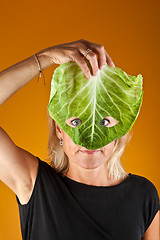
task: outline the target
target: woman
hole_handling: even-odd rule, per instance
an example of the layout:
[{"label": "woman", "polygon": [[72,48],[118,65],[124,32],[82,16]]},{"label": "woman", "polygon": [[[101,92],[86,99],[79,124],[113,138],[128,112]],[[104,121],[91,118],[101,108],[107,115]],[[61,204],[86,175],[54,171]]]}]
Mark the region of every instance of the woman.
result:
[{"label": "woman", "polygon": [[[58,240],[87,239],[89,238],[101,240],[121,239],[126,240],[150,239],[155,240],[159,240],[159,199],[157,191],[154,185],[146,178],[131,173],[127,174],[121,165],[120,159],[129,136],[129,133],[94,152],[75,144],[72,140],[58,125],[54,120],[49,117],[51,127],[49,141],[48,143],[51,166],[37,157],[25,150],[15,145],[4,129],[0,128],[0,179],[15,193],[19,208],[22,234],[23,240],[49,240],[54,239]],[[39,74],[39,69],[42,71],[55,63],[58,64],[74,61],[78,64],[88,79],[93,75],[107,63],[111,67],[115,67],[114,63],[102,45],[101,45],[82,39],[70,43],[66,43],[47,48],[24,60],[6,69],[0,73],[0,104],[2,104],[11,96],[23,86]],[[92,74],[90,71],[84,59],[87,58],[92,68]]]}]

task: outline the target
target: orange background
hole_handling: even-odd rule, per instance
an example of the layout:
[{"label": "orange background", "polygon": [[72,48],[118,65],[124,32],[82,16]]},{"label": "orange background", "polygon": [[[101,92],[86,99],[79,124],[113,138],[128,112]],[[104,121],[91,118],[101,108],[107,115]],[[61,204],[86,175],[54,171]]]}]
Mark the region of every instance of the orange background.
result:
[{"label": "orange background", "polygon": [[[5,1],[1,2],[0,15],[1,33],[0,43],[0,71],[5,69],[45,48],[59,44],[74,41],[82,38],[103,45],[117,67],[119,67],[130,75],[138,75],[140,72],[143,76],[143,82],[144,98],[140,113],[133,127],[133,136],[124,153],[121,159],[125,169],[129,173],[140,175],[145,177],[152,181],[156,187],[160,197],[160,160],[159,156],[160,114],[159,110],[160,100],[160,76],[159,72],[160,68],[159,64],[160,49],[159,45],[160,39],[160,20],[159,16],[160,2],[155,0],[149,1],[144,0],[124,1],[109,1],[105,0],[93,1],[65,1],[67,0],[55,1],[48,0],[42,1],[16,1]],[[16,144],[44,160],[47,156],[48,127],[47,112],[47,106],[49,99],[51,77],[55,69],[58,65],[54,65],[44,71],[46,79],[46,88],[44,87],[42,78],[36,85],[37,77],[28,83],[3,104],[0,108],[0,124],[5,130]],[[18,207],[14,193],[2,182],[0,182],[0,210],[1,214],[0,223],[0,240],[17,240],[21,239],[21,234]]]}]

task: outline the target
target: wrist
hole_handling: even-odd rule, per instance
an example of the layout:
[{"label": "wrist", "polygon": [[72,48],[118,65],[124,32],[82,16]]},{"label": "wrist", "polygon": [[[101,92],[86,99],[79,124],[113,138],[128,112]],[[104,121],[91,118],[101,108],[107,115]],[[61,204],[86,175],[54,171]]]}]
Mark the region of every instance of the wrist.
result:
[{"label": "wrist", "polygon": [[53,59],[48,55],[48,51],[47,50],[43,50],[35,54],[37,57],[39,61],[41,70],[42,71],[54,64]]}]

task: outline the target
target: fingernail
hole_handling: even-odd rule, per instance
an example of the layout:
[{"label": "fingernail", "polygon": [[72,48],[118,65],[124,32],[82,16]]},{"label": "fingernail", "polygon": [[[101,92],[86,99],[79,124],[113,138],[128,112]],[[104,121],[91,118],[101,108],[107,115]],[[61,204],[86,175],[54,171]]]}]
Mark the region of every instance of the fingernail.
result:
[{"label": "fingernail", "polygon": [[89,79],[91,78],[91,74],[89,72],[87,75],[88,80]]},{"label": "fingernail", "polygon": [[100,67],[100,71],[101,70],[103,69],[105,65],[104,65]]}]

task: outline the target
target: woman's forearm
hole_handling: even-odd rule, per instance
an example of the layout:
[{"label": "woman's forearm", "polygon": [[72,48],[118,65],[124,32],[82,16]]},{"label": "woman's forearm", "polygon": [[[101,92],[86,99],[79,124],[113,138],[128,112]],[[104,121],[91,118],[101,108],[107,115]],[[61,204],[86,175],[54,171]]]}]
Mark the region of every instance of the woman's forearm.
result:
[{"label": "woman's forearm", "polygon": [[[36,59],[34,55],[32,55],[32,56],[19,62],[0,72],[0,105],[1,105],[15,93],[22,87],[27,83],[34,78],[39,74],[39,70],[38,65]],[[36,55],[39,61],[41,67],[41,71],[45,70],[45,69],[54,64],[50,57],[48,57],[45,51],[46,50],[39,51],[41,52],[36,53]]]},{"label": "woman's forearm", "polygon": [[[73,42],[55,45],[48,48],[42,50],[36,54],[41,66],[41,71],[42,71],[55,63],[57,64],[61,64],[69,62],[74,61],[78,64],[84,73],[86,78],[90,79],[90,70],[86,64],[84,57],[88,58],[84,54],[88,48],[92,49],[93,48],[94,50],[92,54],[88,59],[91,65],[92,69],[92,73],[95,77],[98,70],[98,64],[100,70],[103,65],[105,65],[107,60],[108,66],[115,67],[114,63],[102,45],[95,43],[90,42],[84,39],[81,39]],[[34,55],[32,56],[0,72],[0,105],[1,105],[22,87],[27,83],[38,75],[39,71],[38,64]],[[94,57],[98,54],[98,59]]]}]

